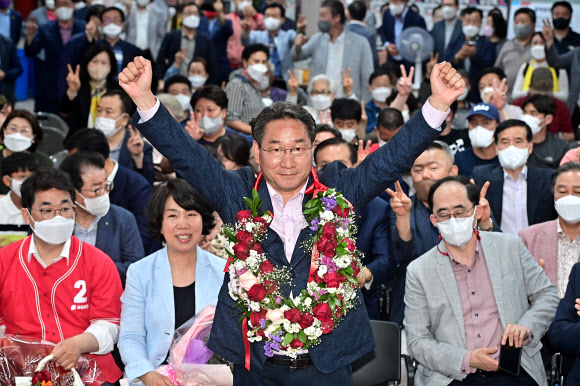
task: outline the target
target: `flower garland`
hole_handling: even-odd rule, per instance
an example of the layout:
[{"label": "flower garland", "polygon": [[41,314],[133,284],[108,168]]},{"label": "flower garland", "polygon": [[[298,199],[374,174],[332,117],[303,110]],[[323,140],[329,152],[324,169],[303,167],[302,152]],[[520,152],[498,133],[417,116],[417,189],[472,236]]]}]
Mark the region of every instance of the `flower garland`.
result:
[{"label": "flower garland", "polygon": [[267,257],[261,247],[273,215],[269,213],[257,214],[262,203],[257,192],[258,185],[261,179],[260,175],[252,192],[252,199],[243,198],[250,209],[238,212],[235,227],[224,229],[229,241],[227,271],[230,277],[228,286],[229,294],[236,302],[235,306],[241,310],[241,321],[245,336],[246,366],[249,370],[249,342],[265,341],[265,355],[270,357],[276,352],[295,358],[297,353],[319,343],[321,336],[332,332],[348,312],[356,306],[358,285],[357,276],[361,269],[360,254],[355,245],[357,228],[352,207],[342,194],[319,183],[316,174],[313,169],[314,184],[313,198],[306,203],[304,214],[308,219],[310,228],[315,234],[310,242],[302,247],[312,248],[310,273],[307,288],[294,297],[283,297],[281,288],[291,284],[291,270],[287,267],[282,268],[274,265]]}]

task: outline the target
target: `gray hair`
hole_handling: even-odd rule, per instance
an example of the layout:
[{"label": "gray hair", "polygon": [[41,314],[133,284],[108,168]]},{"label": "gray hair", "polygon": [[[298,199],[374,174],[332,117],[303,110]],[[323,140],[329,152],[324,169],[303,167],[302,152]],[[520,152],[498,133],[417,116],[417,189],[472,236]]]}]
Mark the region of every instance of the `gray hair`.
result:
[{"label": "gray hair", "polygon": [[252,128],[252,134],[255,141],[256,141],[260,146],[265,135],[265,127],[272,121],[289,119],[298,121],[304,124],[306,128],[309,138],[313,143],[316,135],[316,124],[311,114],[299,105],[289,102],[276,102],[262,110],[258,116],[250,123]]},{"label": "gray hair", "polygon": [[308,94],[310,95],[314,84],[319,81],[326,81],[329,86],[330,91],[333,93],[337,92],[336,91],[336,84],[328,75],[324,74],[319,74],[312,78],[309,83],[307,90]]},{"label": "gray hair", "polygon": [[454,163],[454,155],[450,147],[447,143],[437,140],[435,140],[428,148],[427,150],[431,150],[436,149],[443,151],[448,157],[450,160],[452,166]]},{"label": "gray hair", "polygon": [[185,114],[183,109],[180,103],[175,96],[171,95],[167,93],[161,93],[157,95],[157,97],[162,105],[163,104],[174,116],[178,121],[183,119]]}]

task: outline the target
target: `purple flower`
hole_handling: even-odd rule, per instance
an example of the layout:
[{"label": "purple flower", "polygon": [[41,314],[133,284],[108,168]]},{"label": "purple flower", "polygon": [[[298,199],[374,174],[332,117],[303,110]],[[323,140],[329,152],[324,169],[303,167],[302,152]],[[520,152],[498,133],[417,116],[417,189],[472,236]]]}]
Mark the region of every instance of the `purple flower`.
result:
[{"label": "purple flower", "polygon": [[280,331],[275,335],[269,335],[270,338],[276,343],[282,343],[282,331]]},{"label": "purple flower", "polygon": [[321,200],[326,210],[331,211],[337,204],[336,200],[332,197],[323,197]]},{"label": "purple flower", "polygon": [[319,220],[318,217],[316,217],[311,221],[311,225],[310,229],[313,231],[317,231],[318,229]]},{"label": "purple flower", "polygon": [[265,319],[263,318],[259,320],[260,325],[261,329],[265,329],[266,328],[265,323]]},{"label": "purple flower", "polygon": [[[273,356],[273,351],[279,351],[280,349],[279,344],[276,342],[269,342],[269,341],[265,343],[265,348],[264,346],[265,354],[266,356],[271,357]],[[272,334],[268,336],[271,338],[273,338]]]},{"label": "purple flower", "polygon": [[327,271],[328,273],[332,273],[339,270],[339,268],[332,259],[332,258],[325,256],[324,255],[321,259],[321,264],[326,266],[327,267]]},{"label": "purple flower", "polygon": [[281,302],[282,301],[280,296],[278,296],[275,301],[275,304],[280,304]]}]

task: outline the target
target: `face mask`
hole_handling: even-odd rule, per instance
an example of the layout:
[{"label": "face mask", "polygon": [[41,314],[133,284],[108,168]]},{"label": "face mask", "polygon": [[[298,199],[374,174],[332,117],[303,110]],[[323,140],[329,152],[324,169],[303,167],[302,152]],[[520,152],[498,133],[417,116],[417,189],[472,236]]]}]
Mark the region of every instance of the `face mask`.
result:
[{"label": "face mask", "polygon": [[524,38],[531,34],[532,30],[532,28],[531,24],[518,24],[514,25],[514,32],[516,37],[519,38]]},{"label": "face mask", "polygon": [[103,132],[106,138],[110,138],[116,134],[122,127],[117,128],[116,123],[122,116],[116,119],[101,117],[97,117],[95,121],[95,128]]},{"label": "face mask", "polygon": [[322,33],[328,33],[331,29],[331,22],[329,21],[318,20],[318,23],[317,23],[319,31]]},{"label": "face mask", "polygon": [[385,103],[387,98],[391,95],[391,88],[383,87],[379,87],[377,88],[372,90],[372,98],[376,101],[381,103]]},{"label": "face mask", "polygon": [[387,144],[387,141],[383,141],[380,137],[378,137],[378,141],[379,147],[381,147]]},{"label": "face mask", "polygon": [[405,110],[401,111],[405,124],[410,118],[410,114],[409,110]]},{"label": "face mask", "polygon": [[21,197],[21,186],[24,181],[13,179],[9,177],[11,181],[11,184],[10,189],[19,197]]},{"label": "face mask", "polygon": [[320,111],[325,110],[329,108],[331,104],[331,99],[330,95],[323,95],[319,94],[311,97],[312,106],[317,110]]},{"label": "face mask", "polygon": [[118,37],[121,33],[123,29],[123,27],[113,23],[109,23],[111,24],[108,24],[102,28],[102,31],[105,36],[110,39],[114,39]]},{"label": "face mask", "polygon": [[85,206],[82,206],[80,203],[76,202],[77,205],[84,209],[92,215],[98,217],[102,217],[108,213],[110,206],[109,193],[97,197],[91,198],[87,198],[83,196],[80,192],[79,195],[84,198],[85,202]]},{"label": "face mask", "polygon": [[188,78],[193,88],[199,88],[203,86],[207,80],[207,78],[200,75],[189,76]]},{"label": "face mask", "polygon": [[280,20],[276,18],[272,17],[268,17],[264,19],[264,23],[265,27],[268,31],[274,31],[278,29],[280,25]]},{"label": "face mask", "polygon": [[575,196],[571,195],[567,195],[555,201],[555,208],[558,213],[558,215],[568,223],[573,224],[580,222],[580,197]]},{"label": "face mask", "polygon": [[534,117],[530,115],[525,114],[521,116],[520,120],[524,121],[531,128],[533,136],[539,133],[542,130],[541,123],[543,121],[536,117]]},{"label": "face mask", "polygon": [[445,20],[449,20],[453,19],[456,15],[457,12],[455,8],[451,6],[445,6],[441,8],[441,12],[443,17]]},{"label": "face mask", "polygon": [[223,123],[222,117],[221,114],[219,116],[215,118],[211,118],[206,116],[202,117],[201,121],[200,122],[200,126],[204,131],[206,135],[211,135],[215,133],[222,127]]},{"label": "face mask", "polygon": [[478,35],[479,31],[479,29],[477,26],[471,25],[465,25],[467,26],[463,26],[462,29],[464,35],[470,38],[472,38]]},{"label": "face mask", "polygon": [[473,234],[473,225],[476,208],[473,208],[473,212],[472,216],[464,218],[451,218],[441,223],[437,223],[437,227],[442,237],[447,244],[460,247],[466,244],[470,241]]},{"label": "face mask", "polygon": [[356,135],[356,130],[354,129],[342,129],[338,128],[339,132],[341,133],[342,137],[346,142],[350,143],[355,139]]},{"label": "face mask", "polygon": [[247,7],[252,5],[253,4],[249,1],[243,1],[238,4],[237,8],[239,12],[244,12],[244,11]]},{"label": "face mask", "polygon": [[264,76],[260,81],[258,85],[258,89],[261,91],[267,90],[270,86],[270,77],[268,76]]},{"label": "face mask", "polygon": [[184,112],[191,109],[190,103],[191,99],[189,96],[182,94],[178,94],[174,96],[177,99],[181,106]]},{"label": "face mask", "polygon": [[524,148],[520,148],[515,146],[510,146],[503,150],[498,150],[498,156],[500,164],[502,168],[510,170],[515,170],[523,166],[527,161],[529,155],[528,152],[528,147]]},{"label": "face mask", "polygon": [[150,0],[137,0],[136,2],[139,7],[144,7],[148,5]]},{"label": "face mask", "polygon": [[75,222],[74,218],[72,219],[65,218],[61,216],[55,216],[53,219],[36,222],[32,220],[35,225],[33,229],[35,235],[48,244],[53,245],[58,245],[67,241],[72,236],[74,228]]},{"label": "face mask", "polygon": [[186,17],[182,20],[182,24],[186,27],[192,29],[194,29],[198,27],[200,22],[200,18],[198,16],[194,15],[191,15]]},{"label": "face mask", "polygon": [[545,51],[545,47],[542,45],[535,45],[537,46],[532,46],[530,50],[531,51],[531,55],[534,59],[538,60],[542,60],[545,59],[546,56]]},{"label": "face mask", "polygon": [[5,147],[9,150],[13,152],[21,152],[26,150],[30,148],[33,142],[32,138],[23,135],[19,133],[15,133],[11,134],[5,135],[4,142]]},{"label": "face mask", "polygon": [[557,19],[553,19],[553,24],[555,29],[558,30],[566,30],[569,26],[571,20],[570,19],[562,18],[555,18]]},{"label": "face mask", "polygon": [[71,19],[73,15],[74,9],[75,8],[69,7],[59,7],[55,12],[57,17],[59,21],[67,21]]},{"label": "face mask", "polygon": [[268,67],[264,64],[255,64],[248,66],[247,71],[247,72],[251,79],[255,80],[256,82],[260,82],[268,71]]},{"label": "face mask", "polygon": [[391,4],[390,6],[389,4],[389,9],[392,15],[397,16],[401,15],[403,12],[405,8],[405,4]]},{"label": "face mask", "polygon": [[484,25],[482,31],[484,36],[489,37],[493,36],[494,32],[494,28],[492,26]]},{"label": "face mask", "polygon": [[495,90],[491,87],[485,87],[481,92],[480,96],[482,101],[486,103],[488,103],[490,98],[494,91]]},{"label": "face mask", "polygon": [[54,10],[55,8],[55,0],[46,0],[45,4],[46,8],[51,9],[49,10]]},{"label": "face mask", "polygon": [[472,146],[476,148],[486,148],[490,146],[493,142],[493,138],[494,132],[493,130],[488,130],[481,126],[477,126],[473,129],[469,129],[468,133]]},{"label": "face mask", "polygon": [[92,65],[88,64],[87,70],[91,79],[98,82],[105,80],[110,72],[110,66],[100,65]]},{"label": "face mask", "polygon": [[464,87],[464,90],[461,95],[457,98],[459,100],[457,101],[461,101],[465,100],[469,92],[468,88],[466,87]]}]

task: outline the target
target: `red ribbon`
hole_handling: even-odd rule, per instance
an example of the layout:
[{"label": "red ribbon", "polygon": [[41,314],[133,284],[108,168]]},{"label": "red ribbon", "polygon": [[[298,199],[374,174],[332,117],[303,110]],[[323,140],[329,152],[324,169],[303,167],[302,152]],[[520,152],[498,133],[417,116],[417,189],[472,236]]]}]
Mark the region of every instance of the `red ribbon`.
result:
[{"label": "red ribbon", "polygon": [[329,189],[327,187],[319,181],[316,171],[314,167],[312,167],[311,172],[311,174],[313,178],[313,184],[312,184],[305,190],[305,194],[312,194],[314,198],[316,195],[317,197],[317,193],[321,191],[323,192]]},{"label": "red ribbon", "polygon": [[206,11],[208,10],[204,11],[205,16],[209,19],[212,19],[217,17],[217,12],[215,11]]},{"label": "red ribbon", "polygon": [[244,337],[245,357],[245,367],[249,372],[250,370],[250,343],[248,339],[248,332],[247,321],[248,323],[247,317],[243,319],[242,325],[242,329]]}]

